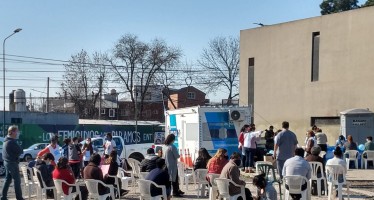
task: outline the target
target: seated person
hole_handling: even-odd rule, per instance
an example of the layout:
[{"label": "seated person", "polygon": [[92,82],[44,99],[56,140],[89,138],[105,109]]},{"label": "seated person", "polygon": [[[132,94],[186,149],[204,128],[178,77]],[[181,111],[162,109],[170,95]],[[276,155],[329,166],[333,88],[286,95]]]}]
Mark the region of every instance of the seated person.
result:
[{"label": "seated person", "polygon": [[[305,160],[308,162],[320,162],[322,165],[322,169],[318,168],[317,172],[317,176],[318,178],[322,177],[322,173],[326,172],[325,171],[324,159],[321,157],[319,155],[321,151],[321,149],[318,145],[317,147],[312,147],[311,152],[312,153],[305,157]],[[317,194],[317,182],[314,180],[311,185],[312,192],[313,196],[315,194]],[[325,191],[324,186],[324,185],[325,184],[321,184],[321,190]],[[323,180],[321,180],[322,182],[323,183]]]},{"label": "seated person", "polygon": [[[221,174],[221,172],[223,168],[228,162],[228,161],[226,158],[227,150],[223,149],[224,148],[219,148],[214,156],[209,160],[207,164],[208,174],[210,173],[215,174]],[[209,177],[207,177],[208,182],[210,183]]]},{"label": "seated person", "polygon": [[[305,152],[303,148],[296,148],[295,151],[295,156],[286,160],[284,164],[284,166],[282,170],[283,177],[291,175],[296,175],[303,176],[308,180],[310,180],[311,176],[311,168],[308,162],[303,157]],[[291,197],[295,200],[301,199],[302,195],[300,194],[290,194]],[[307,187],[307,183],[305,182],[302,186],[303,191],[308,188]],[[286,183],[285,186],[287,190],[289,187]]]},{"label": "seated person", "polygon": [[[38,160],[35,164],[35,168],[39,170],[41,173],[42,178],[38,175],[39,182],[41,183],[42,187],[42,188],[47,187],[53,187],[54,185],[54,183],[52,177],[53,168],[54,167],[50,166],[53,161],[54,163],[54,157],[52,153],[45,153],[42,158],[42,160]],[[49,189],[48,189],[46,193],[47,193],[47,198],[54,198],[54,195],[53,190]],[[45,185],[46,186],[42,185],[42,180],[44,181]]]},{"label": "seated person", "polygon": [[[338,178],[338,182],[340,183],[344,181],[344,177],[342,176],[345,176],[347,172],[346,165],[347,164],[343,158],[343,153],[340,147],[338,146],[337,146],[334,151],[334,157],[326,162],[326,165],[340,165],[342,166],[344,170],[344,174],[340,174]],[[328,173],[327,172],[326,177],[328,182],[331,182],[332,180],[332,176]],[[336,196],[338,196],[338,190],[336,190]],[[336,188],[338,187],[336,186],[335,186]]]},{"label": "seated person", "polygon": [[208,152],[205,148],[200,148],[198,155],[198,156],[195,161],[194,166],[194,170],[199,169],[207,169],[207,164],[210,159],[211,159],[211,157]]},{"label": "seated person", "polygon": [[258,191],[258,195],[257,200],[277,200],[277,192],[273,186],[272,182],[267,182],[265,178],[265,174],[261,174],[256,176],[253,178],[253,185],[257,187]]},{"label": "seated person", "polygon": [[[53,172],[53,179],[58,179],[63,180],[70,184],[75,184],[76,180],[73,174],[73,172],[68,164],[68,158],[64,157],[60,157],[60,158],[57,163],[55,170]],[[81,185],[79,188],[80,191],[82,196],[82,200],[86,200],[88,196],[88,192],[86,186]],[[64,183],[62,185],[63,191],[65,195],[68,195],[69,187],[69,186]],[[73,186],[72,192],[75,192],[76,190],[75,186],[74,188]],[[79,196],[78,196],[74,199],[79,200]]]},{"label": "seated person", "polygon": [[[104,182],[103,178],[103,174],[101,168],[99,167],[101,160],[101,156],[98,154],[93,154],[90,159],[89,163],[88,164],[84,169],[83,173],[84,179],[90,179],[99,180]],[[101,184],[98,184],[98,189],[99,195],[103,195],[109,193],[111,193],[110,192],[109,188],[106,187]]]},{"label": "seated person", "polygon": [[[116,176],[118,172],[118,163],[116,162],[117,158],[117,152],[118,151],[114,150],[110,153],[109,158],[108,157],[105,161],[105,164],[108,164],[109,166],[108,174],[105,174],[104,179],[104,183],[109,184],[114,186],[114,187],[116,191],[117,187],[115,184],[115,179],[112,177],[110,177],[107,175]],[[126,190],[121,189],[120,194],[122,196],[126,195],[129,192]],[[121,183],[122,185],[121,179],[117,177],[119,186],[119,188],[122,188]],[[115,192],[118,194],[118,191]]]},{"label": "seated person", "polygon": [[149,148],[148,150],[147,148],[147,156],[146,154],[145,159],[142,160],[140,164],[140,171],[143,172],[149,172],[154,169],[156,168],[156,160],[159,158],[156,154],[155,156],[155,152],[153,148]]},{"label": "seated person", "polygon": [[[169,177],[168,171],[166,170],[164,170],[165,164],[165,160],[160,158],[156,160],[156,168],[151,171],[150,172],[145,179],[148,180],[152,181],[158,185],[163,185],[167,188],[166,189],[167,200],[170,200],[171,188],[171,183],[168,178],[164,178],[166,177]],[[152,188],[151,186],[151,196],[155,196],[160,195],[162,194],[162,190],[153,186]]]},{"label": "seated person", "polygon": [[[246,182],[243,180],[239,179],[240,175],[240,172],[239,167],[241,163],[241,156],[239,153],[235,152],[231,155],[229,162],[223,168],[219,178],[224,178],[232,180],[235,183],[239,185],[245,186]],[[230,196],[233,196],[241,193],[241,188],[230,184],[229,187],[229,192]],[[245,188],[245,192],[246,200],[253,200],[250,190],[247,188]],[[240,196],[237,200],[243,200]]]}]

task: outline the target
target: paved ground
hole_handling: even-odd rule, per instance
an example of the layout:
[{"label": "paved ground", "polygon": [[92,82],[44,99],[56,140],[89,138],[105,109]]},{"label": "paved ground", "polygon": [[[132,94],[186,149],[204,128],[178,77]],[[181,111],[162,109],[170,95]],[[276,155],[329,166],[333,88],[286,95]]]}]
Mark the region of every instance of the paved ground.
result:
[{"label": "paved ground", "polygon": [[[347,175],[347,179],[351,184],[351,194],[350,198],[353,199],[366,199],[364,200],[372,199],[374,200],[374,170],[349,170]],[[191,184],[188,191],[187,189],[186,191],[185,186],[181,186],[181,189],[187,193],[183,198],[172,198],[175,199],[197,199],[197,192]],[[256,174],[250,174],[248,175],[242,175],[242,177],[247,183],[247,187],[251,190],[252,194],[255,194],[255,189],[252,184],[252,177]],[[132,187],[129,194],[123,199],[128,199],[132,200],[139,199],[139,193],[135,193]],[[8,196],[10,200],[15,199],[14,189],[11,185]],[[312,200],[326,200],[328,196],[317,197],[312,195]],[[23,189],[24,197],[27,198],[26,192]],[[347,199],[345,191],[343,192],[345,200]],[[1,177],[1,188],[3,183],[3,177]],[[208,197],[201,197],[198,199],[208,199]],[[31,199],[37,199],[33,194]],[[276,184],[275,187],[278,192],[278,187]],[[282,185],[282,191],[284,188]],[[281,192],[284,193],[284,191]]]}]

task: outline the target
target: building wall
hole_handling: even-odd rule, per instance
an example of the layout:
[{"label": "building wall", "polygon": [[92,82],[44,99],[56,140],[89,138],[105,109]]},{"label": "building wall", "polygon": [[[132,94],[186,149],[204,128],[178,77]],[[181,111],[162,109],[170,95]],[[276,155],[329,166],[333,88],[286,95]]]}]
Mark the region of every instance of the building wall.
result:
[{"label": "building wall", "polygon": [[[181,108],[188,107],[196,106],[200,105],[201,106],[205,105],[205,98],[206,94],[203,92],[194,87],[190,86],[181,89],[170,95],[170,98],[173,100],[174,104],[177,108]],[[188,97],[188,93],[191,92],[195,93],[195,98],[193,99],[189,99]],[[172,110],[174,109],[171,103],[172,102],[168,102],[169,109]]]},{"label": "building wall", "polygon": [[[339,117],[339,112],[351,108],[368,108],[374,111],[374,89],[373,85],[374,65],[373,53],[374,49],[374,6],[350,11],[317,17],[241,31],[240,36],[240,105],[254,104],[254,121],[261,130],[268,127],[269,123],[274,125],[276,129],[281,127],[281,122],[285,120],[290,121],[290,128],[296,132],[300,143],[303,143],[306,130],[310,129],[311,117]],[[319,63],[319,81],[311,82],[312,50],[312,32],[320,32]],[[322,125],[323,132],[327,132],[330,146],[337,139],[340,129],[338,125]],[[248,65],[249,58],[255,58],[253,77],[249,76],[250,72]],[[252,93],[253,99],[251,103]]]}]

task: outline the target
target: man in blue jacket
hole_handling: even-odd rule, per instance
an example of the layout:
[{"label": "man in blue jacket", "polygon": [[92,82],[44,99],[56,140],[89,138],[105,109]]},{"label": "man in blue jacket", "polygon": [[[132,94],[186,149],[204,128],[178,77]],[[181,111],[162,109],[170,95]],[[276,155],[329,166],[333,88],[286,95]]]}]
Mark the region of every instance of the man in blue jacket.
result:
[{"label": "man in blue jacket", "polygon": [[18,126],[13,125],[8,128],[8,134],[3,144],[3,148],[2,155],[4,161],[4,165],[6,170],[6,175],[4,184],[2,190],[2,196],[1,200],[6,200],[7,198],[8,190],[10,185],[12,181],[13,178],[14,180],[14,186],[16,197],[17,200],[23,200],[22,193],[20,177],[19,168],[19,157],[23,152],[23,150],[19,144],[18,146],[17,140],[19,136]]}]

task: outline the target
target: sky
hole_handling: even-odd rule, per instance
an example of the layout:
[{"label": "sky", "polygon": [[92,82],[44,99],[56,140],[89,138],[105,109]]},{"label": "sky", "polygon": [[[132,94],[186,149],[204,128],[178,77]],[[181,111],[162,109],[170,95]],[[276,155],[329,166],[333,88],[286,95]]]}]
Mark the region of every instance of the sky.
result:
[{"label": "sky", "polygon": [[[6,40],[6,97],[12,90],[21,89],[26,90],[26,96],[39,97],[46,97],[47,87],[47,77],[50,77],[50,96],[57,96],[61,82],[64,68],[60,65],[53,65],[43,63],[34,63],[41,61],[16,56],[34,57],[67,61],[70,57],[83,49],[90,53],[95,51],[104,52],[110,52],[116,42],[122,35],[130,33],[138,36],[141,41],[148,42],[156,38],[164,39],[168,45],[178,47],[184,52],[182,60],[193,63],[197,60],[210,40],[218,36],[230,37],[228,36],[238,37],[241,30],[258,27],[255,23],[262,23],[268,25],[312,17],[320,16],[319,0],[263,0],[259,1],[249,0],[226,1],[220,0],[162,0],[156,1],[148,0],[107,0],[103,1],[91,0],[41,0],[37,1],[21,0],[1,0],[0,5],[0,39],[3,40],[17,28],[24,29]],[[218,101],[223,98],[227,98],[226,92],[222,90],[206,95],[213,101]],[[0,107],[2,111],[3,98],[0,99]],[[8,100],[6,100],[6,109],[8,109]],[[3,86],[1,77],[1,92]],[[30,63],[24,60],[35,62]]]}]

